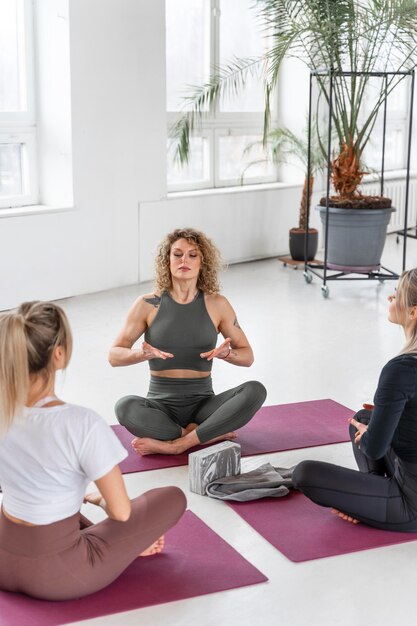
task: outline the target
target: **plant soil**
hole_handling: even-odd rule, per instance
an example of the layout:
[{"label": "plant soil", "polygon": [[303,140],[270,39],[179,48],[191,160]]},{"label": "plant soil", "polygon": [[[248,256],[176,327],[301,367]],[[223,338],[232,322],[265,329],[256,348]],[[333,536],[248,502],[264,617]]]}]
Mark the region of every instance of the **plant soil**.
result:
[{"label": "plant soil", "polygon": [[[377,209],[390,208],[392,205],[392,199],[381,196],[374,196],[358,195],[351,198],[341,198],[338,196],[333,196],[329,197],[329,207],[351,209]],[[322,197],[319,202],[320,206],[326,206],[326,197]]]},{"label": "plant soil", "polygon": [[[294,227],[296,228],[291,228],[290,231],[291,233],[300,234],[304,234],[306,229],[302,228]],[[314,234],[318,232],[318,230],[314,228],[309,228],[308,231],[309,234]]]}]

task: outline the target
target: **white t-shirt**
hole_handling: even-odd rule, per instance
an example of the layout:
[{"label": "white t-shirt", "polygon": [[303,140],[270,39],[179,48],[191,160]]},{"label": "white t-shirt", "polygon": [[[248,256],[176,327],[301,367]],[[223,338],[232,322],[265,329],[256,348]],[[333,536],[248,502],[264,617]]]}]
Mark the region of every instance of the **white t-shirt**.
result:
[{"label": "white t-shirt", "polygon": [[37,525],[45,525],[69,517],[79,511],[88,483],[101,478],[126,457],[128,453],[103,418],[90,409],[70,404],[64,404],[51,407],[27,407],[21,417],[16,419],[0,443],[0,482],[3,493],[3,506],[6,512],[15,517]]}]

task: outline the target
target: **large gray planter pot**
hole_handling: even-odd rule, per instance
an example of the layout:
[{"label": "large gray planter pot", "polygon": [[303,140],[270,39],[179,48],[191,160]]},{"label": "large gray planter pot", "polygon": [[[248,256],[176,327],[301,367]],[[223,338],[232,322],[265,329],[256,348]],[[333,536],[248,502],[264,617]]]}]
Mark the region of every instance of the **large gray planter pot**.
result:
[{"label": "large gray planter pot", "polygon": [[[379,268],[386,237],[387,228],[392,212],[396,210],[392,207],[379,209],[348,209],[329,207],[327,259],[327,266],[331,269],[365,272]],[[320,211],[321,222],[325,233],[326,217],[326,207],[319,206],[315,208]]]}]

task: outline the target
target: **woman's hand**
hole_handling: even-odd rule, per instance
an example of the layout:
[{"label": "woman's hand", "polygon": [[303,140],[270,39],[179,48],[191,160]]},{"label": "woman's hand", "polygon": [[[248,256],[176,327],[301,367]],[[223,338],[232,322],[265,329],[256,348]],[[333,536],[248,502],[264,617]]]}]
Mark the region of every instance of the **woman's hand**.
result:
[{"label": "woman's hand", "polygon": [[104,499],[99,491],[94,491],[96,492],[92,492],[85,494],[83,501],[85,503],[89,503],[99,507],[105,510],[106,510],[106,503]]},{"label": "woman's hand", "polygon": [[214,349],[208,352],[202,353],[201,352],[200,357],[209,361],[213,360],[216,356],[216,358],[224,359],[228,357],[231,351],[231,339],[229,336],[221,345]]},{"label": "woman's hand", "polygon": [[144,356],[146,360],[149,360],[157,358],[163,359],[172,358],[175,356],[170,353],[164,352],[154,347],[148,343],[144,341],[142,344],[142,351]]},{"label": "woman's hand", "polygon": [[361,439],[363,434],[367,431],[368,427],[368,426],[359,422],[353,418],[352,417],[349,421],[351,425],[353,425],[357,430],[355,434],[354,440],[356,445],[359,445]]}]

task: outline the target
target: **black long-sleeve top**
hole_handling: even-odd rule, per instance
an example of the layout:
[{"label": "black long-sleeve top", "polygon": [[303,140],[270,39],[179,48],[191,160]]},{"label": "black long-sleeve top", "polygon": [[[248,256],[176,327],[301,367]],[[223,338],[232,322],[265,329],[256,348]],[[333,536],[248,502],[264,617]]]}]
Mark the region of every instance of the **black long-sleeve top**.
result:
[{"label": "black long-sleeve top", "polygon": [[374,407],[368,429],[362,436],[360,443],[360,449],[367,456],[372,459],[382,458],[391,446],[399,458],[405,461],[417,463],[417,354],[398,355],[389,361],[382,369],[374,399]]}]

